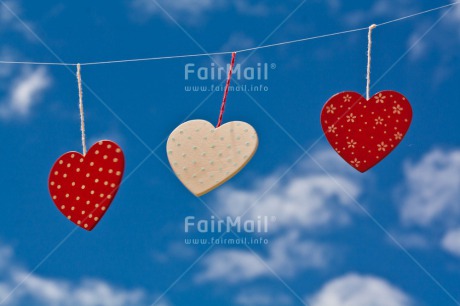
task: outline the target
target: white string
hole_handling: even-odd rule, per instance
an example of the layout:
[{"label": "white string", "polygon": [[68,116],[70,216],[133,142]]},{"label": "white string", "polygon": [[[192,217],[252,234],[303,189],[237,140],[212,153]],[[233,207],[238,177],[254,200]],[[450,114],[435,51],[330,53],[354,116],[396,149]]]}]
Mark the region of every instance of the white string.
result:
[{"label": "white string", "polygon": [[372,39],[372,32],[377,26],[376,24],[372,24],[369,28],[368,35],[368,43],[367,60],[368,58],[367,65],[367,74],[366,78],[367,82],[366,89],[366,99],[369,100],[370,98],[370,93],[371,73],[371,59]]},{"label": "white string", "polygon": [[81,125],[81,136],[83,152],[83,155],[86,155],[87,150],[86,145],[85,125],[84,118],[83,97],[82,87],[81,72],[81,66],[78,62],[77,67],[77,75],[76,73],[78,85],[79,102],[79,106]]},{"label": "white string", "polygon": [[[0,64],[17,64],[38,65],[61,66],[79,66],[102,65],[124,63],[134,62],[153,61],[173,59],[187,58],[209,56],[230,54],[234,52],[239,53],[257,50],[298,43],[313,40],[356,32],[366,30],[369,28],[365,27],[350,30],[327,34],[288,41],[239,50],[228,51],[209,53],[191,54],[171,56],[142,58],[119,60],[115,60],[83,63],[79,64],[75,63],[53,62],[44,62],[22,61],[0,61]],[[374,26],[382,26],[401,21],[418,16],[460,4],[460,0],[452,3],[427,10],[381,23]]]}]

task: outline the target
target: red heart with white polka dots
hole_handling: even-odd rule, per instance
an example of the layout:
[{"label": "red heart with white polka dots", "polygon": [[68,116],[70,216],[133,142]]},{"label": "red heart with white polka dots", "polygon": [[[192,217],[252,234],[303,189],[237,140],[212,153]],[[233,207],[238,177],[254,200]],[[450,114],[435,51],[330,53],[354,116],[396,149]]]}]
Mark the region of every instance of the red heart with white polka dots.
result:
[{"label": "red heart with white polka dots", "polygon": [[356,92],[343,92],[332,97],[324,106],[321,116],[321,122],[323,130],[330,144],[343,159],[360,172],[364,172],[373,167],[391,153],[403,139],[409,129],[412,118],[412,109],[408,100],[402,95],[394,91],[381,91],[368,100]]},{"label": "red heart with white polka dots", "polygon": [[49,190],[54,203],[64,216],[77,225],[89,231],[93,229],[101,219],[111,204],[117,192],[122,179],[124,168],[124,155],[120,147],[115,142],[105,140],[99,142],[92,146],[85,156],[77,152],[69,152],[61,156],[56,162],[52,168],[49,178]]}]

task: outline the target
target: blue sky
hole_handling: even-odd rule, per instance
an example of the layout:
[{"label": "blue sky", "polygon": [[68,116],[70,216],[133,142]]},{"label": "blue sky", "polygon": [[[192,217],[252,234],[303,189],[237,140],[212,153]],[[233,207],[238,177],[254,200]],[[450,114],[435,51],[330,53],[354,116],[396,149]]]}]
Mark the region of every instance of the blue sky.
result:
[{"label": "blue sky", "polygon": [[[82,67],[88,142],[108,138],[121,144],[126,156],[125,180],[110,209],[92,233],[77,228],[57,211],[47,191],[47,175],[55,160],[66,151],[81,150],[77,90],[73,67],[18,65],[0,65],[0,100],[2,213],[0,219],[0,305],[162,305],[274,305],[357,306],[460,305],[460,142],[458,135],[460,64],[460,6],[456,6],[434,26],[446,9],[375,29],[374,34],[372,91],[397,90],[410,100],[414,111],[413,124],[401,145],[384,161],[365,174],[359,174],[338,157],[322,137],[319,116],[323,105],[333,94],[348,90],[364,93],[367,37],[366,31],[236,55],[245,68],[262,63],[275,64],[266,81],[240,80],[240,84],[268,86],[268,92],[230,92],[224,122],[239,120],[250,123],[259,133],[260,146],[252,161],[236,177],[218,189],[197,200],[169,170],[164,142],[171,131],[186,119],[204,119],[216,124],[222,93],[186,92],[185,85],[219,85],[223,80],[184,80],[184,66],[191,63],[199,67],[209,67],[213,61],[226,64],[231,56],[223,56]],[[362,27],[450,3],[448,0],[431,2],[383,0],[367,1],[277,1],[139,0],[104,3],[89,1],[70,3],[46,0],[38,2],[3,1],[19,18],[0,4],[1,60],[42,61],[87,62],[222,51],[226,51]],[[215,246],[186,245],[185,238],[214,238],[216,234],[184,233],[184,218],[240,217],[247,208],[243,220],[266,216],[277,217],[267,234],[242,233],[242,237],[267,239],[270,243],[260,246],[225,245]]]}]

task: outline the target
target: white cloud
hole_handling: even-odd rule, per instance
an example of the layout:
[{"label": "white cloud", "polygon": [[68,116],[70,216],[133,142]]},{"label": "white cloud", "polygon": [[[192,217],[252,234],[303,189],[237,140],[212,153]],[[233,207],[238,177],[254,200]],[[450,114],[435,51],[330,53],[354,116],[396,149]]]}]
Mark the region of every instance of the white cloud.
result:
[{"label": "white cloud", "polygon": [[[412,47],[415,42],[418,41],[414,46],[409,54],[409,59],[415,64],[425,63],[431,71],[426,72],[432,76],[431,81],[432,86],[436,89],[445,82],[451,79],[453,75],[457,72],[455,63],[457,56],[457,51],[460,47],[460,6],[457,5],[450,8],[443,9],[436,14],[428,14],[424,16],[417,17],[418,22],[415,24],[415,28],[409,38],[407,44],[408,48]],[[427,32],[441,16],[443,18],[433,29]],[[435,65],[430,65],[434,56],[437,60]],[[426,33],[428,34],[422,40],[418,40]]]},{"label": "white cloud", "polygon": [[[264,254],[259,254],[260,258],[246,249],[217,250],[203,259],[202,270],[195,277],[196,282],[221,281],[232,283],[252,280],[263,277],[273,277],[271,270],[283,277],[292,278],[306,270],[315,269],[325,269],[337,252],[332,246],[305,237],[320,229],[328,231],[351,224],[353,215],[357,215],[359,211],[350,197],[355,198],[360,196],[362,188],[356,173],[331,150],[321,150],[312,155],[329,172],[332,178],[327,175],[310,159],[291,169],[292,173],[280,182],[277,181],[284,169],[257,181],[255,185],[245,190],[228,187],[221,188],[217,193],[215,202],[220,204],[215,208],[219,217],[241,217],[241,220],[257,220],[259,216],[276,217],[276,221],[271,223],[269,231],[266,235],[271,238]],[[268,192],[270,186],[274,187]]]},{"label": "white cloud", "polygon": [[428,41],[424,39],[420,40],[420,39],[427,29],[427,27],[420,25],[418,25],[416,30],[411,34],[407,42],[407,46],[408,48],[412,48],[411,52],[409,54],[409,58],[414,61],[416,61],[422,59],[427,53],[429,49],[429,43]]},{"label": "white cloud", "polygon": [[460,150],[444,151],[437,149],[428,153],[417,163],[407,163],[405,166],[405,177],[403,201],[400,210],[401,218],[404,225],[409,226],[418,226],[423,228],[436,226],[438,229],[449,228],[460,224]]},{"label": "white cloud", "polygon": [[342,5],[340,1],[341,0],[327,0],[326,3],[328,7],[332,12],[336,12],[340,9]]},{"label": "white cloud", "polygon": [[264,290],[253,289],[251,290],[245,290],[237,295],[235,299],[235,304],[243,306],[277,306],[281,305],[286,306],[292,304],[292,300],[290,296],[287,295]]},{"label": "white cloud", "polygon": [[[413,32],[410,36],[407,43],[408,47],[414,46],[410,54],[410,59],[414,61],[429,60],[432,53],[435,53],[438,59],[437,64],[434,68],[435,72],[432,73],[434,81],[437,84],[449,78],[454,70],[452,63],[452,56],[457,54],[456,52],[460,45],[460,6],[456,5],[442,10],[436,15],[429,14],[424,17],[420,17]],[[437,19],[443,18],[439,24],[434,28],[423,39],[418,41],[434,24]],[[451,0],[453,3],[457,0]],[[418,43],[414,45],[417,40]]]},{"label": "white cloud", "polygon": [[[0,50],[0,59],[3,61],[13,61],[15,57],[17,54],[17,52],[14,52],[13,49],[7,46],[3,46]],[[13,65],[4,64],[0,65],[0,78],[7,78],[13,73],[14,65]],[[2,90],[6,87],[4,85],[0,85],[0,87]]]},{"label": "white cloud", "polygon": [[349,274],[331,281],[324,285],[320,291],[311,298],[307,299],[309,305],[314,306],[403,306],[407,306],[414,305],[413,300],[405,293],[391,284],[384,280],[373,276],[364,276],[353,274]]},{"label": "white cloud", "polygon": [[[46,67],[42,66],[3,64],[0,67],[0,119],[14,117],[25,117],[30,111],[33,106],[39,102],[44,91],[50,87],[52,79]],[[4,61],[14,61],[22,58],[21,52],[10,46],[5,45],[0,48],[0,59]]]},{"label": "white cloud", "polygon": [[164,15],[162,8],[170,14],[195,18],[206,12],[214,9],[219,8],[225,3],[221,0],[180,0],[176,1],[162,0],[135,0],[132,5],[135,10],[139,13],[146,15],[155,15],[157,14]]},{"label": "white cloud", "polygon": [[141,15],[143,18],[158,15],[168,18],[167,14],[169,14],[173,17],[191,24],[200,24],[205,16],[205,14],[211,11],[219,11],[229,7],[233,7],[238,12],[245,15],[254,16],[265,16],[269,14],[273,11],[278,11],[279,7],[270,6],[262,1],[254,3],[254,1],[246,0],[236,0],[231,2],[227,2],[223,0],[178,0],[174,1],[166,0],[134,0],[131,6],[136,15]]},{"label": "white cloud", "polygon": [[219,250],[214,252],[205,258],[202,263],[204,270],[195,277],[196,282],[201,283],[218,280],[227,282],[228,283],[237,283],[241,281],[251,280],[267,273],[266,268],[255,255],[247,251],[235,250]]},{"label": "white cloud", "polygon": [[273,277],[273,272],[284,277],[293,277],[304,270],[311,269],[320,269],[326,267],[332,256],[332,248],[323,244],[317,243],[313,241],[303,240],[299,238],[299,234],[295,232],[291,232],[283,236],[279,237],[269,243],[268,256],[256,255],[250,251],[233,249],[223,249],[215,251],[203,259],[202,265],[203,270],[196,275],[195,279],[198,283],[202,283],[212,281],[218,281],[233,284],[245,281],[250,281],[263,276]]},{"label": "white cloud", "polygon": [[[276,183],[280,173],[275,173],[261,180],[251,190],[241,190],[230,187],[224,187],[217,193],[218,211],[219,215],[236,217],[241,216],[249,209],[244,218],[256,220],[258,216],[276,216],[276,226],[280,229],[298,228],[311,229],[321,227],[332,227],[349,225],[353,214],[358,213],[357,208],[350,197],[357,199],[361,193],[361,184],[354,173],[349,172],[349,168],[344,168],[344,162],[331,149],[315,153],[314,157],[322,165],[328,169],[334,180],[321,170],[309,159],[296,169],[296,173],[283,180],[283,182]],[[276,184],[270,191],[266,192],[275,182]]]},{"label": "white cloud", "polygon": [[[449,20],[455,23],[456,23],[460,22],[460,5],[457,5],[453,6],[452,10],[448,18],[449,18]],[[451,0],[452,4],[453,3],[459,2],[456,0]],[[458,33],[460,34],[460,30]]]},{"label": "white cloud", "polygon": [[[28,276],[29,272],[17,264],[13,257],[13,250],[8,246],[0,245],[0,303],[4,302],[8,305],[16,305],[57,306],[133,306],[148,305],[154,298],[141,289],[127,289],[116,286],[102,280],[88,278],[78,282],[60,279],[39,276],[35,274]],[[165,306],[169,305],[166,301],[158,305]],[[22,282],[17,288],[15,287]]]},{"label": "white cloud", "polygon": [[187,245],[184,245],[183,241],[179,242],[173,242],[168,245],[165,251],[154,251],[152,254],[154,260],[159,263],[162,264],[174,262],[178,260],[189,260],[198,255],[195,249]]},{"label": "white cloud", "polygon": [[420,248],[430,248],[439,247],[453,255],[460,256],[460,149],[444,150],[434,149],[423,156],[419,162],[405,163],[405,182],[398,189],[400,202],[399,207],[400,219],[403,227],[402,232],[397,238],[406,246]]},{"label": "white cloud", "polygon": [[460,228],[457,228],[457,229],[449,231],[447,233],[444,237],[441,243],[443,249],[452,254],[456,256],[460,257]]},{"label": "white cloud", "polygon": [[19,16],[22,20],[28,27],[33,29],[33,25],[28,21],[21,16],[22,12],[22,8],[19,3],[19,1],[15,1],[5,0],[0,5],[0,33],[4,32],[8,32],[19,33],[29,41],[36,42],[36,39],[24,25],[20,22],[16,16]]},{"label": "white cloud", "polygon": [[[14,17],[8,10],[3,7],[1,11],[0,9],[0,23],[3,25],[1,26],[7,25],[14,22]],[[11,1],[5,1],[5,4],[9,7],[14,11],[18,11],[19,9],[17,3],[15,3]],[[2,29],[4,29],[3,26]]]},{"label": "white cloud", "polygon": [[[15,17],[14,16],[10,11],[10,10],[14,12],[15,14],[19,14],[21,12],[21,8],[17,2],[9,1],[4,1],[4,3],[0,4],[1,9],[0,10],[0,31],[11,30],[11,29],[16,30],[21,30],[22,28]],[[10,9],[5,9],[4,5],[8,7]]]},{"label": "white cloud", "polygon": [[[452,56],[455,55],[459,47],[460,37],[460,6],[456,5],[433,13],[420,16],[410,19],[414,24],[414,30],[410,33],[406,42],[407,49],[412,48],[407,57],[413,61],[428,60],[431,52],[436,52],[436,58],[439,58],[438,63],[433,69],[438,70],[430,74],[433,75],[440,74],[439,80],[435,79],[435,83],[445,80],[448,76],[442,76],[455,68],[451,64]],[[375,23],[379,23],[406,16],[436,7],[434,4],[429,6],[424,5],[420,2],[408,0],[378,0],[374,1],[369,1],[367,5],[361,6],[357,9],[348,10],[345,2],[339,10],[333,5],[329,5],[331,11],[349,27],[361,27]],[[447,11],[448,13],[442,21],[438,24],[421,40],[420,39],[428,29],[432,27],[438,18],[444,15]],[[403,23],[398,26],[406,29]],[[455,2],[458,0],[449,0]]]},{"label": "white cloud", "polygon": [[[418,232],[406,232],[402,231],[404,232],[398,232],[392,233],[392,237],[394,237],[400,244],[406,248],[419,249],[428,249],[430,248],[432,243],[427,236],[423,234]],[[390,244],[394,245],[394,241],[388,237],[387,239]]]},{"label": "white cloud", "polygon": [[[438,74],[440,69],[443,73],[451,72],[450,65],[451,67],[452,55],[456,53],[454,50],[458,49],[460,40],[455,38],[460,38],[460,32],[458,29],[460,19],[454,18],[454,12],[450,10],[450,13],[435,27],[430,30],[436,20],[442,16],[436,15],[432,18],[428,19],[428,17],[422,18],[415,24],[415,29],[409,37],[407,43],[407,48],[411,50],[408,57],[413,61],[429,60],[431,55],[435,54],[438,59],[437,64],[434,68]],[[440,12],[440,15],[446,14],[445,10]],[[435,77],[435,82],[438,83],[440,82]],[[440,78],[441,82],[447,78]]]},{"label": "white cloud", "polygon": [[11,247],[3,245],[0,244],[0,270],[3,269],[8,266],[11,260],[11,258],[13,254],[13,250]]},{"label": "white cloud", "polygon": [[268,265],[276,272],[280,275],[289,277],[293,277],[301,271],[307,269],[321,269],[326,268],[328,263],[332,259],[333,249],[327,245],[309,240],[302,240],[297,232],[290,232],[284,236],[278,238],[270,244],[269,252],[270,256],[267,261]]},{"label": "white cloud", "polygon": [[[244,33],[238,32],[231,34],[227,41],[220,47],[221,51],[228,51],[244,49],[256,46],[256,42],[250,37]],[[242,63],[241,69],[244,69],[246,66],[255,65],[262,62],[261,57],[257,54],[246,53],[248,54],[242,54],[238,56],[238,63]],[[215,62],[218,66],[225,67],[230,63],[230,55],[218,55],[213,57]],[[240,80],[241,83],[244,80]]]},{"label": "white cloud", "polygon": [[266,16],[270,14],[272,7],[263,2],[253,3],[251,1],[245,0],[236,0],[233,2],[235,6],[235,7],[239,13],[247,15],[262,16]]},{"label": "white cloud", "polygon": [[344,15],[344,19],[347,24],[351,26],[361,26],[366,23],[371,25],[371,22],[376,22],[376,18],[396,18],[404,16],[413,13],[416,9],[413,2],[409,0],[377,0],[379,1],[374,1],[370,9],[352,11]]},{"label": "white cloud", "polygon": [[233,33],[230,37],[226,43],[224,43],[221,49],[223,51],[229,51],[233,50],[242,49],[253,47],[255,46],[255,41],[244,33]]},{"label": "white cloud", "polygon": [[27,117],[30,113],[34,105],[40,102],[41,97],[46,89],[51,85],[52,80],[48,73],[47,69],[43,67],[40,67],[33,69],[29,67],[24,67],[20,74],[16,79],[12,80],[12,84],[6,97],[0,106],[0,117],[8,119],[13,118],[20,118]]},{"label": "white cloud", "polygon": [[[23,298],[31,298],[45,305],[74,306],[72,305],[97,306],[117,306],[146,304],[145,297],[145,293],[140,289],[127,290],[115,287],[103,281],[97,280],[84,280],[76,284],[72,284],[67,281],[44,278],[36,275],[32,275],[17,289],[17,294]],[[14,282],[17,283],[26,278],[27,273],[23,272],[15,272],[13,275]]]}]

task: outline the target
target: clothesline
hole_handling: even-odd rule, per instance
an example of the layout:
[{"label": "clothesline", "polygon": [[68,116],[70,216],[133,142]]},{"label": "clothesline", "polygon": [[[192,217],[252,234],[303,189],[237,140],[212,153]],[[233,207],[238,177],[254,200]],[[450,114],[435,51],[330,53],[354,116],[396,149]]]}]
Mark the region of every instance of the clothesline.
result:
[{"label": "clothesline", "polygon": [[[64,66],[75,66],[79,65],[84,66],[103,65],[123,63],[164,60],[199,57],[207,56],[226,55],[234,53],[241,53],[263,49],[293,44],[340,35],[367,30],[370,28],[368,27],[359,28],[332,33],[309,37],[293,40],[270,44],[249,48],[237,50],[208,53],[206,53],[179,55],[156,57],[140,58],[119,60],[101,61],[97,62],[77,63],[51,62],[20,61],[5,61],[1,60],[0,64],[12,64],[35,65]],[[454,6],[460,4],[460,1],[434,8],[391,20],[377,24],[376,27],[383,26],[415,17]]]}]

